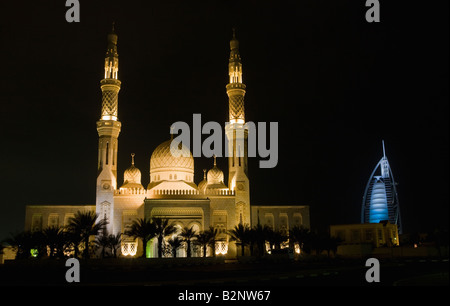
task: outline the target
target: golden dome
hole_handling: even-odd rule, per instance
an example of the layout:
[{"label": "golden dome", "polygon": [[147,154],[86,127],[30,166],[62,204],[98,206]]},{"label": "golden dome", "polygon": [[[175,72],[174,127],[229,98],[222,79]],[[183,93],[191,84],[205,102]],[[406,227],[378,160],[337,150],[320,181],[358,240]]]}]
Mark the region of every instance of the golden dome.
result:
[{"label": "golden dome", "polygon": [[178,149],[182,151],[180,156],[174,156],[171,151],[170,148],[173,138],[164,142],[157,147],[153,152],[151,156],[150,163],[150,175],[162,172],[169,172],[173,174],[179,174],[178,179],[184,180],[186,173],[193,176],[194,172],[194,160],[192,154],[188,148],[181,143],[178,143]]},{"label": "golden dome", "polygon": [[216,158],[214,155],[214,167],[207,172],[207,180],[208,184],[218,184],[224,181],[224,176],[223,171],[219,169],[216,165]]},{"label": "golden dome", "polygon": [[127,183],[136,183],[140,184],[141,182],[141,173],[139,169],[133,165],[124,171],[124,182]]},{"label": "golden dome", "polygon": [[130,167],[124,171],[124,184],[120,187],[123,188],[144,188],[141,184],[141,174],[140,170],[136,167],[134,165],[134,158],[135,154],[133,152],[131,155],[132,159],[132,163]]}]

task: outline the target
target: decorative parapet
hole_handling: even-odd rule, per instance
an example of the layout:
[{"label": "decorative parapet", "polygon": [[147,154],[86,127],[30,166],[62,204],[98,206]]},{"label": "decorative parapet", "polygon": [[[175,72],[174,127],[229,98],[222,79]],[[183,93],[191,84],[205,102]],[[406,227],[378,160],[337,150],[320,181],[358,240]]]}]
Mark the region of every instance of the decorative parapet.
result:
[{"label": "decorative parapet", "polygon": [[198,195],[200,194],[198,190],[182,190],[162,189],[155,189],[153,190],[148,190],[147,193],[149,195]]},{"label": "decorative parapet", "polygon": [[147,195],[147,190],[143,188],[122,188],[114,191],[114,195]]},{"label": "decorative parapet", "polygon": [[235,191],[234,190],[224,189],[219,189],[217,190],[207,190],[205,193],[205,195],[224,196],[233,196],[235,195]]},{"label": "decorative parapet", "polygon": [[156,196],[156,197],[161,196],[197,196],[201,195],[208,196],[235,196],[235,190],[223,189],[219,189],[215,190],[213,189],[207,190],[205,194],[202,193],[198,190],[186,190],[164,189],[155,189],[147,190],[143,188],[122,188],[114,191],[114,195],[143,195],[151,197]]}]

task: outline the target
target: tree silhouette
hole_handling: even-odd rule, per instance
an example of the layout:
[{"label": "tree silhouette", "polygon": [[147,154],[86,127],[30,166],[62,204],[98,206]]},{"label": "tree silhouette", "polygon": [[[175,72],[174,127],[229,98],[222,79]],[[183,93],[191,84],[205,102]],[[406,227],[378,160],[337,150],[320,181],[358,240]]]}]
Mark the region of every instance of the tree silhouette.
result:
[{"label": "tree silhouette", "polygon": [[96,235],[106,226],[107,222],[103,219],[98,220],[99,215],[92,211],[82,212],[78,210],[74,217],[69,218],[68,230],[75,234],[80,236],[82,242],[84,240],[84,246],[83,257],[87,259],[89,258],[89,240],[91,235]]},{"label": "tree silhouette", "polygon": [[67,243],[67,236],[64,231],[64,227],[55,226],[51,226],[46,228],[42,231],[43,235],[44,243],[48,246],[49,252],[49,257],[52,258],[56,257],[60,258],[64,257],[64,250]]},{"label": "tree silhouette", "polygon": [[177,228],[170,224],[168,219],[159,218],[157,217],[153,217],[152,220],[153,225],[154,223],[158,246],[158,257],[160,258],[162,257],[163,241],[166,236],[169,236],[177,232]]},{"label": "tree silhouette", "polygon": [[231,237],[230,240],[232,241],[236,241],[236,245],[239,245],[241,248],[241,256],[244,256],[245,252],[245,246],[249,244],[250,228],[247,224],[245,225],[241,224],[236,225],[232,230],[228,231],[228,233]]},{"label": "tree silhouette", "polygon": [[146,247],[148,242],[157,235],[156,228],[155,224],[150,219],[144,218],[140,218],[133,221],[130,229],[125,232],[125,235],[132,237],[133,239],[140,238],[143,244],[143,252],[141,256],[142,258],[146,258]]},{"label": "tree silhouette", "polygon": [[178,249],[182,246],[183,241],[184,240],[177,236],[175,236],[168,240],[168,244],[170,245],[172,254],[173,257],[176,258],[176,253]]},{"label": "tree silhouette", "polygon": [[191,244],[192,240],[195,236],[196,234],[194,229],[193,231],[193,226],[189,227],[191,228],[185,227],[183,228],[181,234],[180,232],[180,236],[184,239],[182,240],[186,243],[187,253],[187,257],[191,257]]}]

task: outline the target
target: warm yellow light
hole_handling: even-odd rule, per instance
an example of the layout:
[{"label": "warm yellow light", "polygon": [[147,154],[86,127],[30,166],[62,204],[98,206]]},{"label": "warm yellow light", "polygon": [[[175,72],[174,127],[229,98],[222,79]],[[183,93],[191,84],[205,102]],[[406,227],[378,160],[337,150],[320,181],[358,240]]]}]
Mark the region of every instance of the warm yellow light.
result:
[{"label": "warm yellow light", "polygon": [[228,243],[225,241],[219,241],[217,242],[216,243],[216,249],[215,251],[216,255],[226,255],[228,250]]},{"label": "warm yellow light", "polygon": [[101,118],[101,120],[112,120],[117,121],[117,116],[105,115],[104,114]]},{"label": "warm yellow light", "polygon": [[121,249],[122,253],[122,255],[127,256],[135,256],[137,251],[137,243],[135,242],[132,242],[128,243],[122,243]]},{"label": "warm yellow light", "polygon": [[239,124],[243,124],[246,122],[242,119],[231,119],[230,122],[232,124],[236,123]]}]

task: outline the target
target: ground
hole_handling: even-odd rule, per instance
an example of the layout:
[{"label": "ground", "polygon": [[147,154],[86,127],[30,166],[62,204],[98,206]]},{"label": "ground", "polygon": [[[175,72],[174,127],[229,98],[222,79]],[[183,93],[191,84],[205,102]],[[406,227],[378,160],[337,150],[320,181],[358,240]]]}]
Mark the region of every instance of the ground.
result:
[{"label": "ground", "polygon": [[189,262],[180,258],[175,261],[168,258],[151,263],[152,259],[142,260],[131,259],[125,260],[106,259],[100,262],[100,260],[80,261],[80,283],[67,283],[65,279],[66,272],[69,268],[65,266],[65,260],[41,260],[22,262],[12,262],[0,266],[0,285],[62,285],[66,286],[93,285],[115,285],[178,286],[182,287],[201,286],[249,286],[258,287],[291,286],[360,286],[449,285],[448,276],[448,259],[392,259],[380,261],[380,283],[367,283],[365,279],[366,272],[369,268],[365,266],[365,260],[346,260],[340,259],[312,261],[289,261],[273,262],[265,261],[247,262],[201,261]]}]

